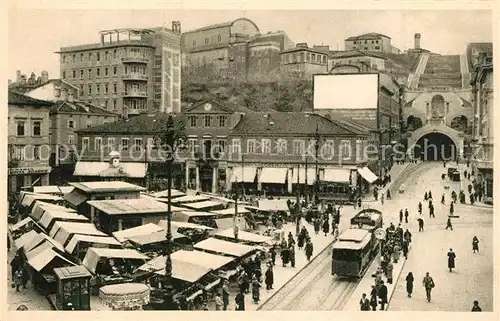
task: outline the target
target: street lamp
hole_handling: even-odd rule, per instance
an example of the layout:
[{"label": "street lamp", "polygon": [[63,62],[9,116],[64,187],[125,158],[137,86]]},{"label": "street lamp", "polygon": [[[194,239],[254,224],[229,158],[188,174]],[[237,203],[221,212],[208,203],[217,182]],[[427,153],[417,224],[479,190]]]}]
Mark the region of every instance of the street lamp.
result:
[{"label": "street lamp", "polygon": [[319,133],[319,126],[316,126],[316,131],[313,137],[314,137],[315,143],[314,148],[315,146],[315,174],[314,193],[313,192],[315,204],[316,202],[316,198],[318,197],[319,187],[319,179],[318,158],[318,154],[320,146],[320,142],[319,141],[321,137]]}]

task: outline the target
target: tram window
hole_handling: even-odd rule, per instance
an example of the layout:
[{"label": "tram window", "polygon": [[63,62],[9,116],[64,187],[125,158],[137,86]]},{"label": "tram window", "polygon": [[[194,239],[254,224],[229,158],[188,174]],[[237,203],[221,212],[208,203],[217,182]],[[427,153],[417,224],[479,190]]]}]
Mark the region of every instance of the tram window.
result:
[{"label": "tram window", "polygon": [[342,261],[353,261],[357,259],[356,252],[349,250],[345,250],[339,249],[341,250],[334,250],[332,254],[332,258],[335,260]]}]

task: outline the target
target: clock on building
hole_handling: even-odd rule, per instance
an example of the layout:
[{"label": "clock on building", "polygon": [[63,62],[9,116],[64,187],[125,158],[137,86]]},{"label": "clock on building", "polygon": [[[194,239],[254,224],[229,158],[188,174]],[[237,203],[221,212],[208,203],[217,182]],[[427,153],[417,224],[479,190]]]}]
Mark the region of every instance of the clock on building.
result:
[{"label": "clock on building", "polygon": [[212,107],[213,106],[209,103],[206,103],[204,106],[205,111],[210,111]]}]

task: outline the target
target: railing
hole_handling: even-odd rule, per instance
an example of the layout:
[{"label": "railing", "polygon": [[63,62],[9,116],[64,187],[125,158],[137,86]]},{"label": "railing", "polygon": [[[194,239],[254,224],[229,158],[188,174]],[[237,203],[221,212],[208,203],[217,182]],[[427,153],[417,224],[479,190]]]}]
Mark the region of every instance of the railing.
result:
[{"label": "railing", "polygon": [[127,90],[123,92],[123,96],[126,97],[147,97],[148,95],[146,91],[134,90]]},{"label": "railing", "polygon": [[129,74],[123,75],[123,79],[126,80],[148,80],[148,76],[146,75],[135,73],[131,73]]},{"label": "railing", "polygon": [[149,58],[133,56],[128,56],[120,58],[122,59],[120,60],[125,63],[137,63],[135,62],[142,63],[147,63],[149,62]]}]

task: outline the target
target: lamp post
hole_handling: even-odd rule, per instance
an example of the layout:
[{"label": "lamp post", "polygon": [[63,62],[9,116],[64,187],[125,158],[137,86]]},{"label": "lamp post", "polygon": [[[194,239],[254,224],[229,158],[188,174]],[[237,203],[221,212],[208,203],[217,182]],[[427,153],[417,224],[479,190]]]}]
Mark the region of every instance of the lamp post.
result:
[{"label": "lamp post", "polygon": [[318,154],[320,146],[319,140],[320,140],[319,128],[317,125],[316,130],[316,131],[314,135],[315,145],[314,144],[315,150],[315,176],[314,191],[313,196],[314,194],[314,199],[315,203],[318,197],[319,187],[319,179],[318,158]]},{"label": "lamp post", "polygon": [[299,181],[300,173],[300,163],[298,163],[297,166],[297,184],[296,197],[295,212],[296,218],[295,216],[296,224],[296,235],[298,235],[300,231],[300,221],[301,217],[300,208],[300,179]]}]

